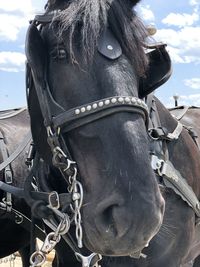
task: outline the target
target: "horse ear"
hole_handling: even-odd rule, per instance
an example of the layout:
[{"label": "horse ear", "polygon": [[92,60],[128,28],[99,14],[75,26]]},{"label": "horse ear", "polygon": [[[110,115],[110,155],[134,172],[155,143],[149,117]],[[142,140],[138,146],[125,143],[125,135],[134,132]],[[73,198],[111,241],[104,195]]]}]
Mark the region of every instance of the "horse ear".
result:
[{"label": "horse ear", "polygon": [[142,98],[146,97],[149,94],[167,81],[170,77],[172,73],[172,69],[170,56],[166,50],[166,44],[165,46],[164,44],[157,47],[154,46],[155,49],[147,54],[149,58],[149,66],[145,75],[145,77],[140,79],[139,86],[139,97]]},{"label": "horse ear", "polygon": [[39,82],[41,83],[44,81],[46,54],[44,42],[36,26],[33,23],[29,26],[26,37],[25,51],[28,63],[32,70],[34,78]]}]

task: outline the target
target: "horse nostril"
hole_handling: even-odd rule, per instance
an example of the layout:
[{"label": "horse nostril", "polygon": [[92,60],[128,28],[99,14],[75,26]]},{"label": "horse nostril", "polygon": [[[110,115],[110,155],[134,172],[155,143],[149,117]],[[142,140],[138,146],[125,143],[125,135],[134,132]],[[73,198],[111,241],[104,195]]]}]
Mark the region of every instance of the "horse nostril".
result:
[{"label": "horse nostril", "polygon": [[103,211],[102,216],[105,223],[106,224],[108,224],[112,222],[113,221],[112,214],[112,206],[111,206],[109,207],[108,207]]},{"label": "horse nostril", "polygon": [[110,194],[109,198],[105,199],[98,203],[97,207],[96,208],[96,215],[95,219],[96,225],[100,232],[105,234],[107,237],[116,236],[119,234],[120,230],[119,223],[120,225],[122,224],[118,222],[121,221],[120,210],[123,209],[124,199],[120,197],[122,196]]},{"label": "horse nostril", "polygon": [[116,206],[118,205],[113,205],[108,207],[103,211],[102,216],[102,220],[104,225],[105,231],[108,235],[111,231],[115,236],[117,234],[116,227],[115,229],[115,224],[113,216],[113,210],[115,206]]},{"label": "horse nostril", "polygon": [[103,233],[108,237],[117,237],[119,238],[123,236],[127,231],[130,226],[130,219],[128,215],[127,214],[127,208],[122,205],[117,204],[115,203],[116,204],[111,204],[103,207],[105,208],[101,210],[96,217],[96,224],[99,230]]}]

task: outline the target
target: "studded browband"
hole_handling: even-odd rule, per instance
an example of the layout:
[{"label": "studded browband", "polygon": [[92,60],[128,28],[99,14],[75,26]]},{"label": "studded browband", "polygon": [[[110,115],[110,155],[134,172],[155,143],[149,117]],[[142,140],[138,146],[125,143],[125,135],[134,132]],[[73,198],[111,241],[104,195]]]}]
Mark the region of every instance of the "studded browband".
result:
[{"label": "studded browband", "polygon": [[133,112],[141,114],[144,118],[148,125],[148,108],[144,101],[136,97],[130,96],[113,96],[115,97],[110,97],[97,101],[84,105],[65,111],[57,116],[52,118],[52,122],[55,130],[57,128],[62,128],[63,131],[66,132],[94,121],[118,112]]},{"label": "studded browband", "polygon": [[[141,114],[144,118],[147,126],[148,124],[148,108],[144,101],[137,97],[131,96],[114,96],[103,99],[71,109],[67,111],[56,102],[51,93],[48,85],[48,81],[44,77],[45,90],[41,85],[36,73],[33,73],[34,79],[35,77],[37,95],[44,120],[45,126],[49,128],[50,127],[53,131],[57,132],[58,128],[62,130],[62,132],[67,132],[107,116],[120,112],[128,112],[137,113]],[[32,24],[40,24],[49,23],[52,19],[53,13],[49,18],[42,16],[36,16]],[[107,38],[112,46],[116,45],[109,32],[103,34],[110,38]],[[105,49],[104,45],[108,43],[101,41],[100,39],[100,45],[99,49],[103,51],[100,52],[105,56],[103,52]],[[107,45],[106,48],[111,51],[111,46]],[[119,56],[116,52],[117,58]]]}]

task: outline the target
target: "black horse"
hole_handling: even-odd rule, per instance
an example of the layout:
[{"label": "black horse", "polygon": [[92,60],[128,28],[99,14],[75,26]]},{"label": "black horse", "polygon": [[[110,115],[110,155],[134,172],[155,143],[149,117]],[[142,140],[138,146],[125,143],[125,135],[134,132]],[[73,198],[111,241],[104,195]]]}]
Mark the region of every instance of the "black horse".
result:
[{"label": "black horse", "polygon": [[[44,125],[44,116],[36,88],[45,81],[50,87],[51,100],[58,109],[66,110],[83,105],[80,109],[75,109],[75,114],[96,109],[108,110],[105,106],[111,107],[110,111],[92,119],[92,124],[87,120],[79,125],[67,130],[62,127],[61,132],[62,138],[69,147],[70,153],[77,162],[81,181],[84,191],[84,201],[82,209],[84,237],[84,245],[91,250],[106,255],[116,256],[135,255],[145,247],[157,232],[161,224],[164,210],[164,202],[159,190],[154,173],[151,169],[148,150],[148,141],[146,132],[147,114],[146,106],[138,97],[139,80],[144,74],[147,64],[147,58],[143,50],[143,42],[146,37],[146,32],[136,15],[132,13],[132,8],[139,1],[124,1],[119,0],[114,2],[104,1],[49,1],[46,13],[43,17],[44,21],[34,21],[28,36],[27,56],[29,64],[32,69],[33,81],[29,76],[29,107],[33,137],[37,151],[51,171],[50,180],[52,180],[53,188],[61,190],[58,185],[63,185],[63,180],[59,184],[60,174],[52,165],[52,154],[46,140],[46,131]],[[58,11],[54,21],[48,21],[48,15],[52,16],[52,11]],[[27,240],[26,231],[17,240]],[[36,27],[40,23],[44,24],[40,34]],[[19,241],[15,248],[9,249],[9,253],[22,246]],[[59,258],[59,267],[65,261],[62,254]],[[107,38],[111,43],[103,43]],[[11,140],[9,146],[14,145]],[[3,224],[8,221],[1,220]]]},{"label": "black horse", "polygon": [[[173,189],[169,188],[160,181],[160,185],[163,196],[165,200],[165,213],[163,223],[158,233],[150,242],[149,247],[144,249],[143,252],[147,255],[146,259],[140,259],[136,260],[125,257],[119,264],[118,260],[106,258],[105,261],[105,266],[119,266],[150,267],[156,267],[160,266],[169,267],[182,267],[199,266],[199,262],[200,246],[199,241],[200,237],[199,218],[196,216],[194,211]],[[200,197],[199,179],[200,159],[199,143],[200,129],[198,123],[200,115],[200,109],[192,108],[185,113],[187,114],[181,116],[181,123],[187,127],[183,129],[178,139],[171,141],[167,140],[167,145],[169,154],[169,158],[175,167],[187,181],[199,199]],[[173,132],[177,125],[177,121],[161,103],[156,99],[155,99],[160,119],[161,125],[170,132]],[[191,134],[191,129],[195,129],[197,133]]]},{"label": "black horse", "polygon": [[[195,212],[173,190],[163,186],[162,179],[158,178],[162,194],[166,203],[166,210],[163,223],[159,232],[155,237],[162,222],[164,206],[155,175],[151,167],[149,141],[144,118],[146,117],[146,106],[138,97],[143,98],[156,87],[151,86],[151,80],[158,72],[147,73],[147,56],[144,52],[145,30],[137,17],[131,10],[138,1],[124,1],[120,0],[110,1],[61,1],[49,1],[44,16],[38,16],[30,27],[27,37],[27,46],[26,50],[29,66],[32,70],[28,77],[29,105],[32,133],[37,152],[42,160],[41,176],[46,178],[49,187],[59,192],[65,192],[67,187],[62,177],[62,167],[57,170],[52,164],[52,154],[55,161],[55,151],[59,150],[64,157],[70,153],[77,163],[79,176],[84,192],[84,202],[81,209],[83,226],[83,240],[85,247],[84,252],[88,253],[87,249],[108,256],[103,259],[102,266],[144,266],[154,267],[162,265],[166,267],[191,266],[198,255],[198,243],[194,241],[198,239],[198,226],[195,226]],[[193,188],[199,198],[198,182],[199,150],[187,130],[183,130],[178,140],[166,143],[170,160]],[[79,265],[72,252],[65,245],[57,244],[57,266],[64,266],[68,264],[75,266]],[[160,117],[160,125],[172,133],[176,127],[177,122],[157,99],[156,108]],[[136,256],[150,242],[149,246],[143,250],[148,258],[135,260],[125,256]],[[62,147],[55,146],[52,142],[54,137]],[[188,155],[187,165],[185,161],[185,155]]]},{"label": "black horse", "polygon": [[[162,265],[166,267],[181,267],[198,266],[198,259],[194,262],[199,253],[199,226],[193,209],[172,189],[165,186],[161,174],[158,180],[166,205],[164,221],[157,235],[153,239],[162,221],[163,203],[150,162],[149,152],[151,148],[142,115],[146,107],[137,97],[142,98],[156,87],[151,85],[153,73],[148,73],[146,67],[146,56],[143,50],[143,43],[146,33],[138,19],[132,12],[132,7],[139,1],[58,1],[49,1],[45,15],[37,18],[30,27],[27,40],[27,55],[33,78],[29,74],[29,107],[33,137],[37,151],[42,159],[41,177],[45,177],[48,188],[64,193],[66,185],[59,170],[52,166],[52,143],[47,144],[47,131],[49,137],[61,137],[65,156],[66,146],[77,163],[84,192],[84,203],[82,208],[84,236],[85,253],[88,253],[87,249],[112,257],[103,257],[102,266],[117,266],[154,267]],[[160,131],[151,131],[151,138],[157,145],[163,144],[170,160],[174,166],[192,187],[199,199],[198,173],[199,167],[199,150],[188,129],[181,129],[177,139],[170,139],[166,133],[172,133],[177,126],[177,122],[158,100],[152,98],[148,107],[159,115],[159,124],[165,134],[156,136]],[[66,245],[57,245],[57,266],[79,266],[73,253]],[[189,126],[198,125],[199,110],[194,114],[188,112],[182,122]],[[64,118],[61,112],[69,109],[74,112],[76,119],[81,113],[84,120],[69,120]],[[131,255],[135,257],[150,240],[149,246],[142,251],[147,255],[146,259],[132,259],[128,257],[113,257]],[[100,115],[91,117],[90,111],[100,109]],[[113,107],[119,101],[122,108],[116,111]],[[40,32],[35,28],[42,24]],[[131,100],[138,103],[132,107]],[[110,112],[103,112],[109,110],[104,106],[111,107]],[[146,73],[146,79],[139,78]],[[163,152],[157,148],[155,152]],[[70,116],[67,111],[64,116]],[[47,104],[43,101],[48,98]]]},{"label": "black horse", "polygon": [[[149,144],[145,128],[145,122],[138,112],[138,106],[133,108],[135,112],[122,108],[119,112],[113,109],[113,105],[118,101],[124,104],[130,102],[130,97],[145,97],[149,90],[139,85],[145,85],[150,88],[147,80],[141,81],[141,76],[148,76],[146,69],[146,56],[143,49],[146,34],[136,15],[132,12],[132,8],[138,1],[60,1],[48,1],[46,15],[36,18],[29,31],[27,41],[27,56],[29,64],[32,70],[33,82],[30,86],[29,107],[33,137],[37,150],[47,165],[51,163],[52,152],[46,142],[47,136],[46,132],[61,135],[71,154],[78,164],[80,177],[84,190],[84,204],[82,209],[84,236],[84,244],[88,249],[112,258],[108,258],[103,261],[103,265],[127,266],[129,265],[154,267],[163,265],[167,267],[190,266],[198,253],[198,227],[193,209],[183,200],[184,196],[165,186],[162,180],[162,175],[158,178],[163,196],[166,202],[166,211],[161,229],[157,235],[153,238],[158,229],[163,206],[155,180],[155,175],[151,170],[149,154]],[[173,164],[173,170],[178,170],[193,188],[195,195],[199,197],[198,179],[199,171],[199,150],[186,129],[181,130],[178,140],[164,141],[166,155]],[[157,99],[152,101],[158,111],[160,125],[170,133],[176,129],[177,122]],[[115,256],[135,255],[143,247],[148,245],[147,239],[151,241],[149,247],[143,249],[148,258],[135,260],[130,258],[113,258]],[[68,261],[61,252],[59,258],[61,266]],[[37,25],[42,25],[40,32],[36,29]],[[110,104],[110,113],[105,111]],[[185,165],[185,155],[189,156]]]},{"label": "black horse", "polygon": [[[55,152],[60,152],[59,157],[64,157],[70,154],[76,161],[78,167],[79,179],[82,183],[84,194],[84,202],[81,209],[83,230],[83,241],[87,249],[108,256],[117,256],[134,255],[141,251],[158,231],[161,225],[164,211],[164,202],[159,190],[155,175],[151,167],[147,134],[146,129],[147,122],[146,105],[139,98],[144,92],[139,92],[139,82],[147,67],[147,57],[144,51],[143,44],[146,37],[146,31],[137,16],[133,13],[132,8],[139,1],[83,1],[49,1],[46,13],[42,16],[37,16],[30,27],[27,36],[26,54],[31,73],[28,79],[29,99],[28,103],[31,120],[31,127],[34,143],[39,156],[54,174],[49,180],[53,188],[59,191],[59,181],[63,179],[59,172],[64,173],[67,168],[56,171],[52,163],[52,157],[57,159]],[[60,258],[60,265],[65,262],[63,254]]]},{"label": "black horse", "polygon": [[[159,232],[150,243],[149,247],[143,251],[147,255],[147,259],[143,259],[135,260],[128,257],[117,258],[113,257],[103,257],[102,266],[150,266],[159,266],[161,263],[165,266],[199,266],[199,258],[197,258],[194,264],[194,259],[199,255],[199,247],[198,243],[199,237],[199,226],[195,224],[195,219],[192,211],[185,202],[172,191],[162,186],[163,197],[165,195],[166,206],[164,222]],[[29,233],[21,227],[6,217],[6,218],[1,217],[7,214],[1,215],[0,225],[2,225],[1,230],[1,244],[0,255],[3,257],[17,250],[21,249],[22,252],[26,251],[24,259],[24,266],[29,266],[28,259],[29,253],[26,248],[29,242]],[[7,147],[11,153],[16,147],[15,139],[21,140],[23,136],[28,130],[29,126],[28,122],[29,120],[25,110],[21,113],[8,119],[1,120],[1,130],[6,141]],[[181,148],[175,148],[173,143],[171,148],[180,151],[187,148],[187,153],[192,153],[188,159],[192,158],[189,163],[194,172],[194,177],[198,177],[199,152],[186,130],[180,140]],[[24,178],[27,174],[27,168],[23,165],[26,155],[23,153],[12,166],[14,171],[14,182],[15,186],[23,186],[23,179],[16,179],[16,177]],[[199,136],[200,132],[198,124],[198,119],[200,114],[200,110],[196,108],[189,109],[181,121],[185,125],[195,128]],[[64,245],[58,247],[58,251],[63,250],[63,256],[61,253],[61,258],[67,254],[67,258],[64,262],[76,266],[76,262],[73,253]],[[163,119],[161,122],[170,129],[169,127],[174,120],[165,108],[156,99],[160,111],[162,110],[161,114],[167,115],[170,123],[164,124]],[[30,210],[24,202],[14,198],[14,207],[24,212]],[[187,168],[184,173],[185,178],[190,176],[190,167],[188,172]],[[198,178],[193,182],[197,185],[194,188],[198,189]],[[181,164],[179,168],[187,167],[187,165]],[[184,152],[182,161],[187,156]],[[173,158],[173,162],[178,162],[178,160]],[[59,257],[57,261],[59,267]],[[197,138],[198,146],[200,144]],[[182,145],[183,139],[185,143]]]},{"label": "black horse", "polygon": [[[24,216],[28,216],[30,220],[30,209],[24,200],[11,196],[11,202],[10,197],[7,193],[0,191],[0,205],[3,205],[0,209],[0,258],[7,256],[19,250],[21,255],[24,266],[29,266],[29,258],[30,254],[29,252],[30,234],[29,223],[27,229],[21,226],[22,221],[19,212],[23,212]],[[29,117],[28,113],[26,109],[17,110],[17,109],[13,111],[0,112],[0,162],[4,162],[5,159],[15,151],[19,143],[21,143],[24,137],[30,130],[29,121]],[[8,182],[17,187],[23,188],[25,179],[28,174],[28,169],[25,164],[25,160],[27,156],[28,144],[27,144],[19,155],[16,160],[11,163],[5,170],[0,172],[0,181],[6,182],[5,181],[6,174],[10,180],[10,175],[14,178]],[[8,202],[13,206],[4,207],[3,199]],[[6,209],[10,209],[7,213]],[[17,209],[17,213],[13,212]]]}]

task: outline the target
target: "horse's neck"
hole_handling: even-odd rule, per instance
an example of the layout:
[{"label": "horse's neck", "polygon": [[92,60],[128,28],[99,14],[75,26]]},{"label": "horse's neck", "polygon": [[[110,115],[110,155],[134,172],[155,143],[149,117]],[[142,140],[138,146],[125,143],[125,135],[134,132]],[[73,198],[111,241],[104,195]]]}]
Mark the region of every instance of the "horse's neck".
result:
[{"label": "horse's neck", "polygon": [[189,107],[188,106],[187,111],[181,119],[181,123],[186,126],[189,130],[191,134],[195,139],[200,150],[200,127],[199,123],[200,113],[200,108],[198,107]]},{"label": "horse's neck", "polygon": [[[188,131],[188,130],[183,127],[182,132],[177,140],[165,141],[167,146],[168,153],[168,157],[174,166],[188,182],[192,187],[197,196],[200,197],[200,189],[198,186],[200,179],[200,152],[198,147],[195,143]],[[178,123],[176,119],[174,119],[167,109],[158,101],[156,99],[156,104],[158,111],[161,126],[166,128],[170,134],[176,129]]]}]

